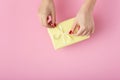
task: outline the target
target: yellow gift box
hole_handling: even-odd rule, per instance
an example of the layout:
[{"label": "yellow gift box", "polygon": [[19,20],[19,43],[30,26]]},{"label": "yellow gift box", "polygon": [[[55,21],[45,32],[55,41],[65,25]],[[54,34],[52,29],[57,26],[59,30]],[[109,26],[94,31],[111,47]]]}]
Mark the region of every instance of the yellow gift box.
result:
[{"label": "yellow gift box", "polygon": [[52,40],[52,42],[54,46],[55,49],[59,49],[73,44],[80,42],[89,38],[91,36],[76,36],[68,34],[68,33],[72,27],[73,24],[75,19],[73,18],[68,20],[67,20],[60,23],[54,28],[48,28],[48,32]]}]

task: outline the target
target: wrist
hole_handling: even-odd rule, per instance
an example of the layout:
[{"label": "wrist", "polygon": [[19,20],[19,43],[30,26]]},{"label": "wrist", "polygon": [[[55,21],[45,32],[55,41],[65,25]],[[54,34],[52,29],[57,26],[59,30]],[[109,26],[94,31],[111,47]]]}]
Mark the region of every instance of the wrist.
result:
[{"label": "wrist", "polygon": [[42,0],[43,3],[46,3],[53,2],[53,0]]},{"label": "wrist", "polygon": [[85,0],[85,1],[82,6],[80,10],[86,12],[92,13],[96,2],[96,0]]},{"label": "wrist", "polygon": [[81,13],[88,14],[92,14],[93,11],[94,10],[88,7],[83,6],[81,7],[79,12]]}]

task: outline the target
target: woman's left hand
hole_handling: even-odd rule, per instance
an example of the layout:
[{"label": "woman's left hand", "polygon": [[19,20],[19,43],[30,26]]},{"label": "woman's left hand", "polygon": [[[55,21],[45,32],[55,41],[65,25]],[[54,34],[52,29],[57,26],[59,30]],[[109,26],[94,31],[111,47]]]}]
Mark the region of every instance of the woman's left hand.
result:
[{"label": "woman's left hand", "polygon": [[[81,36],[87,36],[92,34],[93,32],[94,34],[94,20],[91,12],[81,11],[79,11],[77,15],[73,26],[71,30],[72,31],[74,35]],[[75,29],[80,29],[76,32],[75,34]]]}]

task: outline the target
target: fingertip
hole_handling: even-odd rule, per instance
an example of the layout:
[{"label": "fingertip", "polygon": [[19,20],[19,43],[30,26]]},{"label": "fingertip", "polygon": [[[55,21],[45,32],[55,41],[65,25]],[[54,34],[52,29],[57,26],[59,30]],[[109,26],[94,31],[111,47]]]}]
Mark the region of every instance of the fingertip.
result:
[{"label": "fingertip", "polygon": [[75,36],[80,36],[82,35],[78,32],[79,33],[72,34]]},{"label": "fingertip", "polygon": [[56,17],[53,13],[51,16],[51,20],[53,24],[56,23]]},{"label": "fingertip", "polygon": [[70,29],[69,34],[73,34],[73,31],[71,30]]},{"label": "fingertip", "polygon": [[88,33],[84,36],[90,36],[92,34]]},{"label": "fingertip", "polygon": [[74,23],[73,24],[71,28],[71,29],[73,32],[76,26],[76,22]]},{"label": "fingertip", "polygon": [[85,31],[85,29],[80,29],[77,33],[77,35],[82,36],[83,36],[83,34]]},{"label": "fingertip", "polygon": [[87,30],[86,32],[85,30],[82,34],[82,36],[84,36],[88,34]]},{"label": "fingertip", "polygon": [[55,24],[54,22],[54,26],[57,26],[56,22]]}]

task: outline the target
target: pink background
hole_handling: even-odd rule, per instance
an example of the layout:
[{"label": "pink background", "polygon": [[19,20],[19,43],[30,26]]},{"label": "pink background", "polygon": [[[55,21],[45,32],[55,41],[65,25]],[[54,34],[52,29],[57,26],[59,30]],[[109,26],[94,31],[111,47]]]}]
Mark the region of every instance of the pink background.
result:
[{"label": "pink background", "polygon": [[[95,33],[90,39],[74,45],[57,51],[54,50],[49,36],[47,32],[46,28],[44,28],[40,25],[39,20],[37,14],[38,7],[40,3],[40,0],[0,0],[0,80],[120,80],[120,0],[97,0],[97,2],[94,13],[95,21],[96,25],[96,29]],[[55,0],[56,5],[57,17],[58,22],[75,16],[83,0]]]}]

